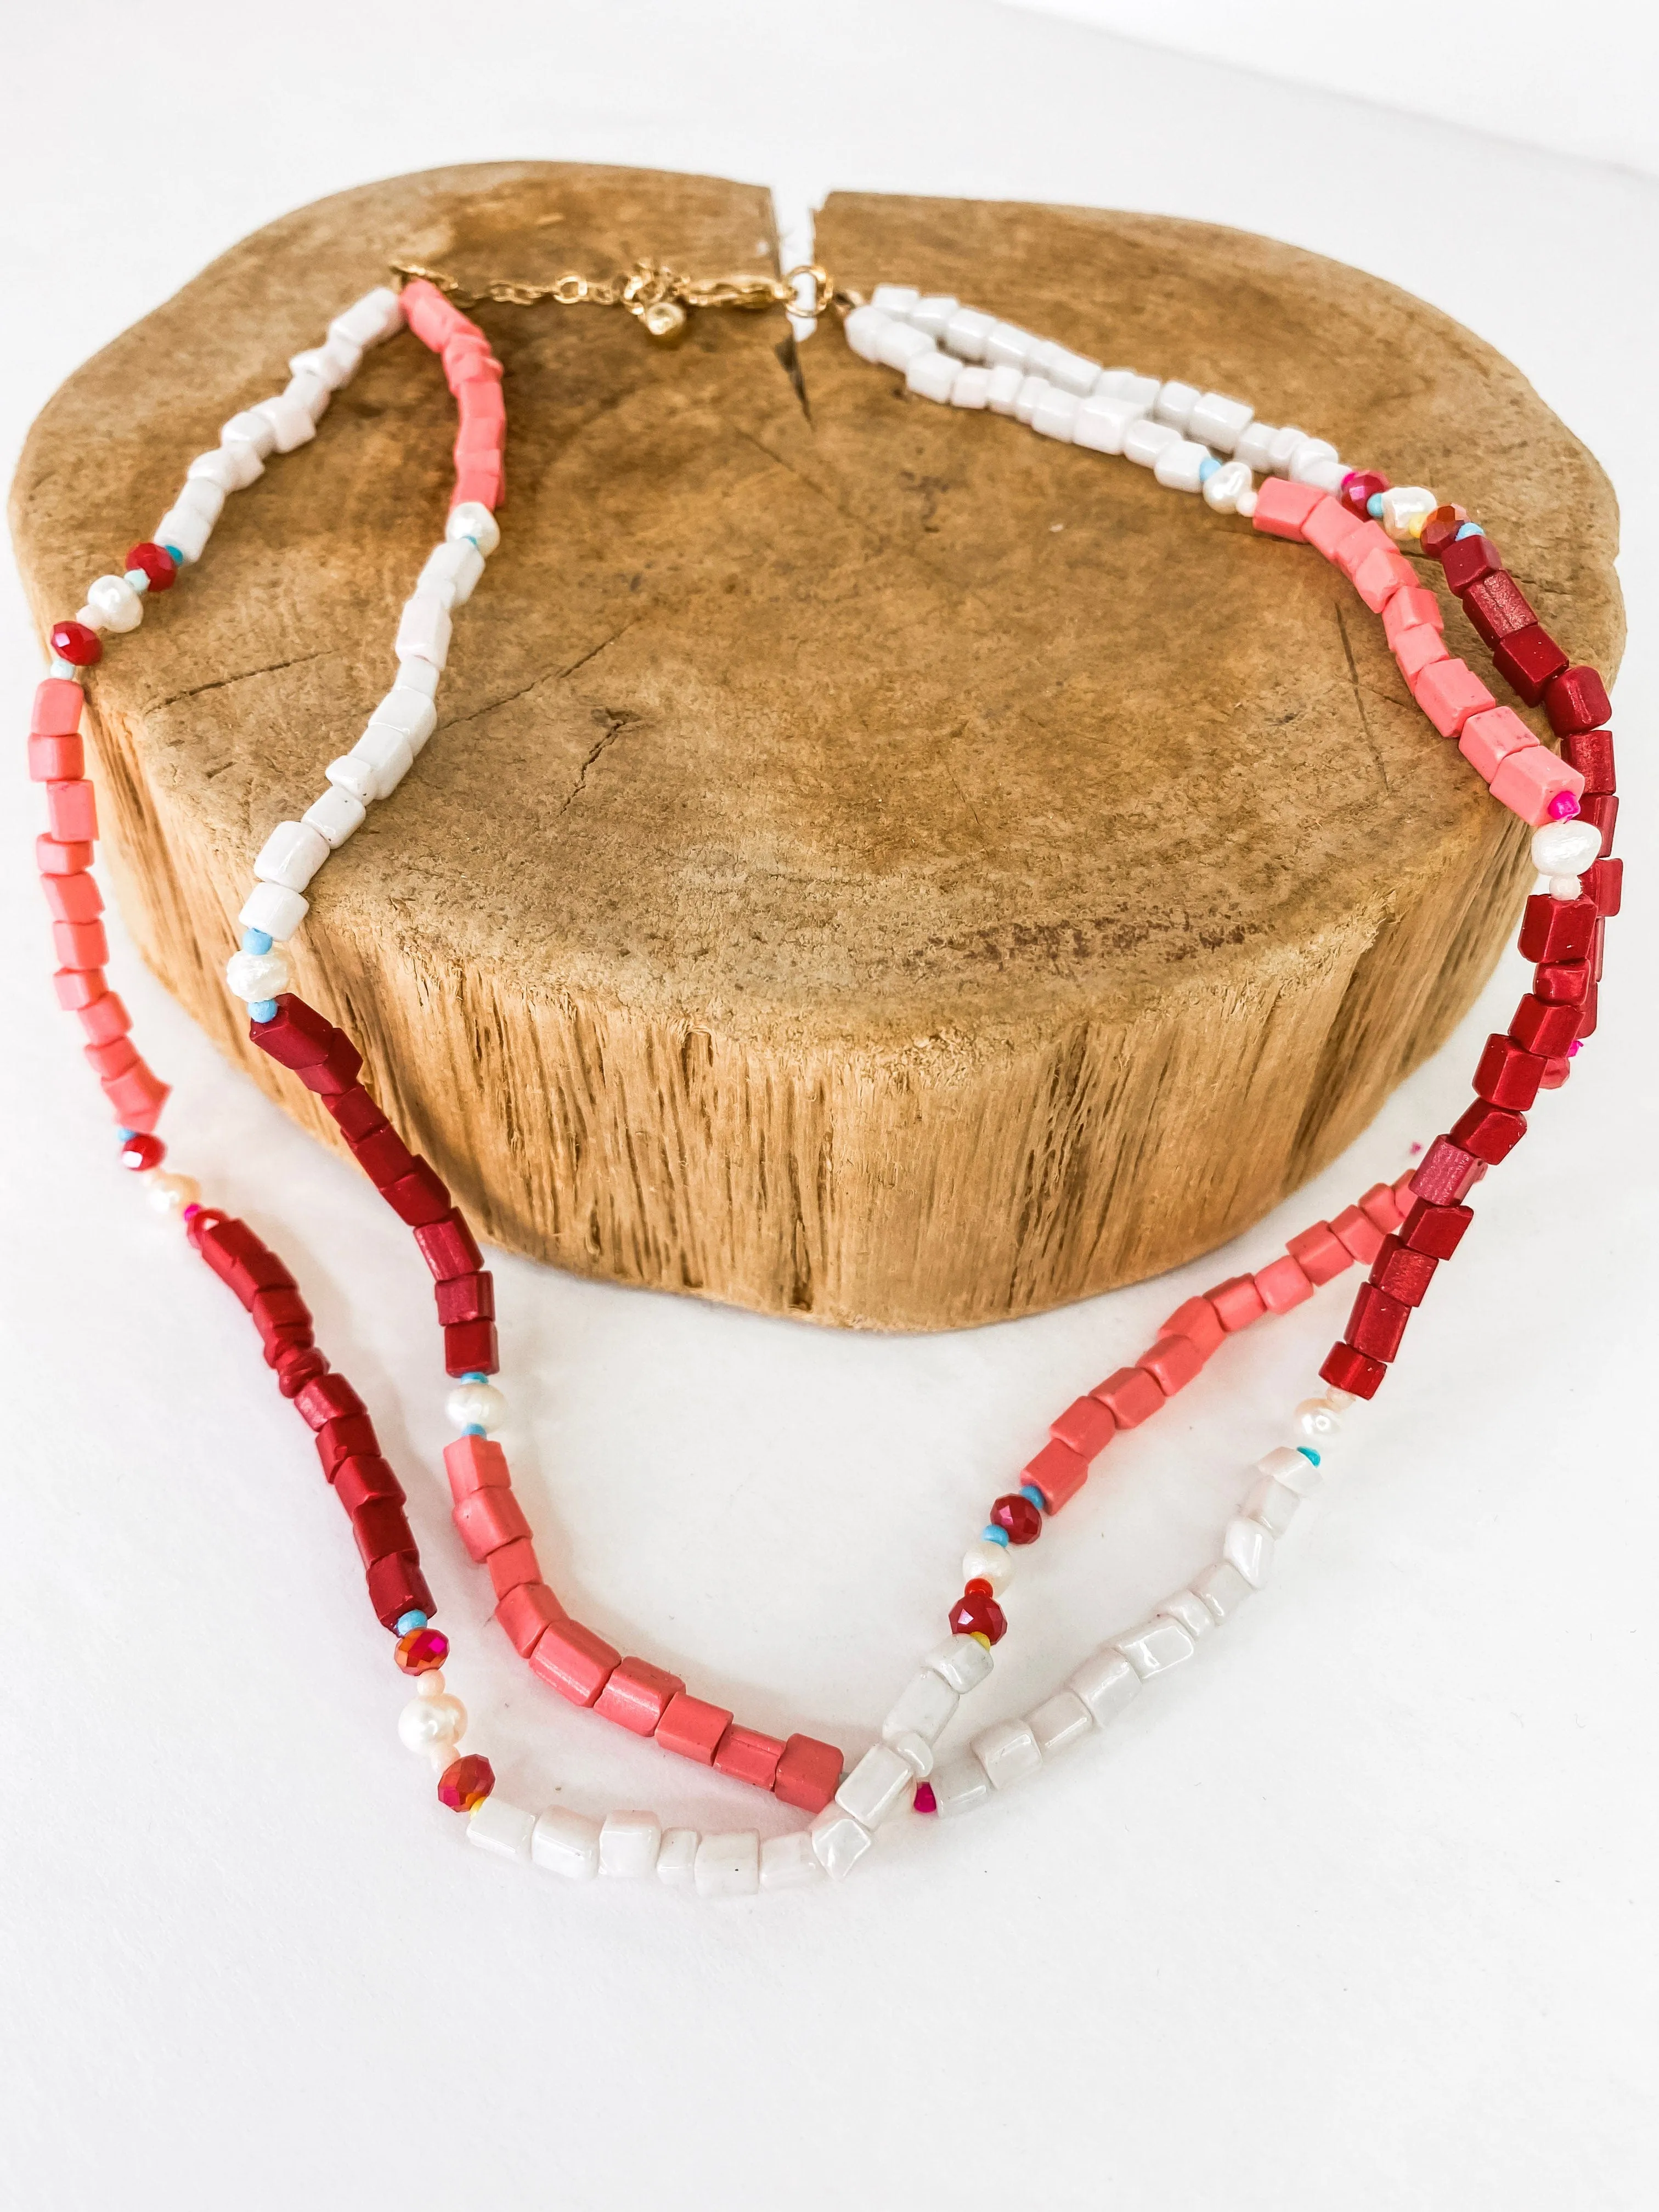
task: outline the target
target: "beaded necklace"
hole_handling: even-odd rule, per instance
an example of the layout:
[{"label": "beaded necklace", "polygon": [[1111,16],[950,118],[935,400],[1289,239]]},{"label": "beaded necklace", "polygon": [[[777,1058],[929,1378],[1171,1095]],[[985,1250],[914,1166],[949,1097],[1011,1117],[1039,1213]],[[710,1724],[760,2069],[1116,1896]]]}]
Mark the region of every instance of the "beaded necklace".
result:
[{"label": "beaded necklace", "polygon": [[[674,342],[693,307],[841,309],[849,347],[931,402],[1012,416],[1040,434],[1147,466],[1158,483],[1334,562],[1377,615],[1416,702],[1534,834],[1540,885],[1528,902],[1519,943],[1535,974],[1508,1030],[1486,1041],[1468,1109],[1411,1172],[1291,1239],[1280,1258],[1180,1305],[1147,1351],[1069,1405],[969,1547],[947,1638],[907,1686],[851,1771],[835,1745],[747,1728],[649,1660],[625,1656],[566,1613],[543,1575],[501,1447],[492,1278],[445,1184],[403,1141],[358,1077],[362,1059],[348,1036],[290,991],[282,947],[304,921],[312,877],[404,775],[432,732],[453,611],[469,599],[498,543],[507,423],[500,363],[441,275],[402,265],[403,290],[376,289],[331,323],[324,344],[293,357],[285,391],[229,420],[158,527],[52,636],[52,670],[35,695],[29,772],[46,785],[50,828],[36,847],[60,963],[55,982],[121,1124],[122,1156],[251,1313],[279,1387],[312,1428],[325,1474],[347,1511],[374,1609],[417,1690],[398,1723],[479,1846],[574,1876],[649,1875],[715,1896],[844,1875],[898,1808],[953,1815],[1033,1773],[1109,1722],[1148,1681],[1185,1662],[1268,1577],[1275,1544],[1316,1487],[1349,1405],[1375,1395],[1432,1279],[1470,1225],[1472,1187],[1518,1142],[1539,1089],[1559,1087],[1595,1023],[1605,920],[1619,909],[1622,864],[1610,856],[1618,805],[1606,690],[1550,639],[1479,526],[1427,490],[1346,467],[1328,442],[1258,422],[1245,402],[1098,363],[954,300],[883,285],[867,303],[836,293],[822,270],[698,283],[645,263],[610,285],[492,286],[491,298],[624,306],[659,342]],[[460,416],[449,522],[398,622],[397,682],[301,820],[277,824],[259,852],[228,983],[250,1006],[250,1038],[323,1100],[361,1165],[412,1232],[434,1279],[456,1437],[444,1454],[462,1544],[490,1574],[497,1621],[538,1676],[570,1701],[811,1815],[811,1826],[763,1842],[751,1831],[701,1836],[632,1810],[596,1822],[560,1807],[536,1814],[506,1800],[484,1756],[463,1751],[467,1717],[441,1672],[447,1652],[398,1484],[362,1401],[323,1356],[294,1276],[244,1223],[203,1204],[193,1182],[166,1170],[155,1127],[168,1093],[136,1053],[125,1007],[106,984],[101,902],[89,868],[97,822],[79,733],[83,670],[203,553],[227,495],[313,438],[330,399],[374,345],[407,328],[441,358]],[[1356,1262],[1370,1271],[1286,1443],[1266,1454],[1211,1566],[1087,1659],[1029,1714],[988,1726],[941,1763],[933,1748],[965,1698],[991,1676],[1014,1559],[1083,1486],[1093,1460],[1189,1382],[1227,1337],[1302,1303]],[[1508,684],[1562,736],[1559,758],[1446,647],[1440,605],[1400,549],[1436,559]]]}]

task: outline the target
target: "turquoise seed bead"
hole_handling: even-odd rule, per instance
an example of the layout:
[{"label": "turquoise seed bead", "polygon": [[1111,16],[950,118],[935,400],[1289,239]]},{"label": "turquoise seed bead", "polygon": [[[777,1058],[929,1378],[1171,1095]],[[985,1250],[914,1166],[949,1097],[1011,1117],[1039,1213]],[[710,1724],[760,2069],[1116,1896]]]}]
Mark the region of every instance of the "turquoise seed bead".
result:
[{"label": "turquoise seed bead", "polygon": [[427,1626],[428,1623],[428,1615],[420,1608],[411,1608],[398,1618],[394,1626],[394,1632],[400,1637]]},{"label": "turquoise seed bead", "polygon": [[994,1524],[988,1524],[981,1531],[981,1540],[1006,1547],[1010,1539],[1006,1531]]},{"label": "turquoise seed bead", "polygon": [[80,682],[82,672],[77,666],[56,656],[52,656],[49,664],[49,672],[54,678]]},{"label": "turquoise seed bead", "polygon": [[250,1003],[249,1014],[252,1020],[263,1023],[274,1019],[278,1011],[276,1000],[272,1000]]},{"label": "turquoise seed bead", "polygon": [[1043,1493],[1033,1485],[1023,1484],[1018,1493],[1034,1504],[1041,1513],[1047,1510]]},{"label": "turquoise seed bead", "polygon": [[273,940],[268,933],[256,929],[250,929],[244,933],[241,949],[247,953],[263,955],[270,951],[273,945]]},{"label": "turquoise seed bead", "polygon": [[1368,515],[1373,519],[1381,519],[1383,511],[1382,494],[1373,494],[1367,499],[1366,508]]},{"label": "turquoise seed bead", "polygon": [[1212,457],[1200,463],[1198,474],[1200,485],[1206,483],[1214,475],[1218,472],[1221,464]]},{"label": "turquoise seed bead", "polygon": [[1310,1461],[1312,1465],[1318,1467],[1321,1463],[1321,1455],[1316,1449],[1305,1445],[1296,1447],[1297,1450]]},{"label": "turquoise seed bead", "polygon": [[177,568],[181,569],[186,564],[185,556],[180,549],[163,543],[161,550],[167,552],[173,559]]},{"label": "turquoise seed bead", "polygon": [[465,1436],[484,1437],[487,1432],[481,1425],[469,1424],[465,1426],[461,1432]]},{"label": "turquoise seed bead", "polygon": [[1458,540],[1484,535],[1483,526],[1470,520],[1461,526],[1456,534]]}]

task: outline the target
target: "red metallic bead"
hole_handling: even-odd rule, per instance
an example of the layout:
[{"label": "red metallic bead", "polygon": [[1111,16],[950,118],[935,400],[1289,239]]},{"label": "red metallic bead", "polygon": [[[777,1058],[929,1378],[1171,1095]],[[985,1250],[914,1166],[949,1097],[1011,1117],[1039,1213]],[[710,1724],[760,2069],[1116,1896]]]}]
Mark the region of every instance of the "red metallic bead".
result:
[{"label": "red metallic bead", "polygon": [[350,1145],[388,1124],[376,1101],[361,1084],[355,1084],[337,1092],[324,1095],[322,1101]]},{"label": "red metallic bead", "polygon": [[125,565],[128,570],[139,569],[146,575],[150,591],[160,592],[171,588],[178,575],[178,566],[171,554],[160,544],[144,540],[128,550]]},{"label": "red metallic bead", "polygon": [[1623,859],[1607,858],[1595,861],[1581,878],[1583,890],[1595,904],[1598,915],[1603,919],[1617,915],[1621,908]]},{"label": "red metallic bead", "polygon": [[1438,1261],[1452,1257],[1474,1218],[1472,1209],[1463,1205],[1438,1205],[1419,1199],[1415,1200],[1398,1233],[1399,1242],[1407,1249],[1424,1253]]},{"label": "red metallic bead", "polygon": [[428,1626],[411,1631],[402,1637],[396,1644],[394,1655],[398,1667],[405,1673],[416,1675],[441,1668],[449,1650],[448,1640],[442,1632]]},{"label": "red metallic bead", "polygon": [[1470,587],[1463,596],[1464,611],[1488,647],[1495,647],[1504,638],[1537,624],[1538,617],[1508,572],[1501,570]]},{"label": "red metallic bead", "polygon": [[1413,1308],[1369,1282],[1361,1285],[1348,1323],[1347,1343],[1373,1358],[1389,1364],[1396,1356]]},{"label": "red metallic bead", "polygon": [[1433,1141],[1413,1174],[1411,1187],[1413,1198],[1436,1205],[1452,1206],[1459,1204],[1485,1172],[1484,1163],[1450,1137],[1443,1135]]},{"label": "red metallic bead", "polygon": [[1548,1001],[1530,994],[1522,999],[1510,1024],[1510,1035],[1523,1051],[1547,1059],[1564,1054],[1577,1034],[1580,1003]]},{"label": "red metallic bead", "polygon": [[1565,1054],[1551,1058],[1547,1061],[1545,1073],[1540,1083],[1540,1088],[1547,1090],[1559,1089],[1567,1080],[1571,1072],[1571,1060]]},{"label": "red metallic bead", "polygon": [[1434,1255],[1407,1246],[1398,1235],[1388,1237],[1371,1267],[1369,1282],[1409,1307],[1415,1307],[1422,1302],[1439,1262]]},{"label": "red metallic bead", "polygon": [[1577,1006],[1582,1005],[1592,981],[1589,961],[1543,963],[1535,968],[1533,983],[1533,994],[1546,1004]]},{"label": "red metallic bead", "polygon": [[1582,960],[1591,950],[1598,915],[1595,900],[1583,896],[1573,900],[1558,900],[1543,892],[1528,897],[1517,945],[1523,957],[1534,962],[1559,963]]},{"label": "red metallic bead", "polygon": [[285,1398],[294,1399],[312,1382],[327,1372],[328,1364],[325,1355],[314,1347],[297,1347],[283,1354],[276,1364],[275,1371],[279,1389]]},{"label": "red metallic bead", "polygon": [[166,1147],[162,1140],[152,1134],[137,1133],[124,1142],[119,1156],[121,1164],[134,1172],[145,1172],[158,1167],[166,1156]]},{"label": "red metallic bead", "polygon": [[1454,504],[1445,504],[1435,509],[1425,524],[1419,541],[1425,554],[1436,560],[1443,558],[1445,550],[1455,540],[1457,532],[1468,519],[1466,510]]},{"label": "red metallic bead", "polygon": [[1344,479],[1337,495],[1339,502],[1345,509],[1362,520],[1369,519],[1369,499],[1390,489],[1390,481],[1384,476],[1374,471],[1351,471]]},{"label": "red metallic bead", "polygon": [[495,1312],[492,1277],[486,1270],[434,1284],[434,1291],[439,1322],[446,1328],[453,1323],[472,1321],[494,1321]]},{"label": "red metallic bead", "polygon": [[52,653],[59,659],[73,665],[88,666],[95,664],[101,657],[101,641],[97,633],[79,622],[70,620],[54,623],[49,634]]},{"label": "red metallic bead", "polygon": [[1587,794],[1580,799],[1577,818],[1590,823],[1601,832],[1601,858],[1605,858],[1610,854],[1614,837],[1620,803],[1618,795],[1611,791],[1595,794]]},{"label": "red metallic bead", "polygon": [[1559,736],[1595,729],[1610,720],[1611,703],[1601,679],[1595,670],[1585,665],[1574,665],[1553,679],[1547,688],[1543,701],[1553,728]]},{"label": "red metallic bead", "polygon": [[418,1609],[429,1616],[436,1611],[435,1601],[420,1567],[418,1557],[412,1549],[405,1553],[378,1558],[367,1570],[366,1583],[371,1605],[380,1624],[390,1631],[405,1613]]},{"label": "red metallic bead", "polygon": [[1387,1372],[1387,1365],[1344,1341],[1334,1345],[1319,1370],[1320,1378],[1333,1387],[1364,1399],[1372,1398]]},{"label": "red metallic bead", "polygon": [[1497,1106],[1522,1111],[1534,1102],[1542,1061],[1504,1035],[1494,1032],[1488,1038],[1475,1072],[1474,1085],[1478,1097]]},{"label": "red metallic bead", "polygon": [[948,1619],[952,1634],[958,1635],[983,1635],[992,1645],[997,1644],[1007,1632],[1006,1617],[994,1598],[986,1593],[963,1595],[951,1609]]},{"label": "red metallic bead", "polygon": [[436,1787],[440,1802],[450,1809],[471,1813],[491,1794],[495,1784],[493,1769],[486,1758],[474,1754],[461,1757],[443,1771]]},{"label": "red metallic bead", "polygon": [[1490,1165],[1499,1164],[1526,1133],[1527,1124],[1523,1115],[1478,1097],[1449,1132],[1451,1141],[1478,1160]]},{"label": "red metallic bead", "polygon": [[481,1271],[483,1258],[463,1217],[453,1209],[438,1220],[416,1227],[414,1239],[434,1279],[441,1282]]},{"label": "red metallic bead", "polygon": [[1468,538],[1456,538],[1445,547],[1440,556],[1447,583],[1460,598],[1474,586],[1501,572],[1503,565],[1498,549],[1484,534]]},{"label": "red metallic bead", "polygon": [[1601,728],[1568,733],[1560,746],[1560,757],[1583,776],[1585,796],[1611,793],[1616,789],[1616,771],[1613,732]]},{"label": "red metallic bead", "polygon": [[1536,705],[1541,701],[1547,684],[1567,665],[1567,656],[1553,638],[1537,623],[1500,638],[1492,648],[1496,670],[1528,705]]},{"label": "red metallic bead", "polygon": [[1024,1546],[1035,1541],[1042,1531],[1042,1516],[1032,1501],[1016,1492],[1000,1497],[994,1503],[989,1517],[992,1524],[1006,1532],[1011,1546]]}]

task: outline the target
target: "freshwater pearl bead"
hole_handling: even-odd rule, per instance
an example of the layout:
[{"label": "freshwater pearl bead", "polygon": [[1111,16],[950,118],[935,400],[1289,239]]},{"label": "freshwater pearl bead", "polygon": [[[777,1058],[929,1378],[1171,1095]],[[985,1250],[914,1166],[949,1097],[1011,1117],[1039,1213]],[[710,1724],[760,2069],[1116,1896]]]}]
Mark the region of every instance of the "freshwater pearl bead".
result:
[{"label": "freshwater pearl bead", "polygon": [[96,578],[88,588],[87,603],[98,612],[103,628],[118,634],[131,631],[140,625],[143,614],[143,600],[124,575],[106,574]]},{"label": "freshwater pearl bead", "polygon": [[1575,901],[1583,894],[1580,877],[1575,874],[1552,874],[1546,880],[1548,896],[1567,903]]},{"label": "freshwater pearl bead", "polygon": [[149,1202],[154,1211],[163,1215],[178,1215],[186,1206],[200,1203],[200,1188],[195,1179],[185,1175],[159,1170],[152,1171],[144,1178],[148,1186]]},{"label": "freshwater pearl bead", "polygon": [[451,510],[447,521],[446,539],[471,538],[475,541],[480,552],[488,558],[500,544],[500,529],[490,510],[479,501],[462,501]]},{"label": "freshwater pearl bead", "polygon": [[1408,542],[1419,535],[1424,521],[1438,503],[1436,494],[1425,488],[1416,486],[1392,487],[1381,495],[1382,527],[1398,542]]},{"label": "freshwater pearl bead", "polygon": [[1339,1437],[1342,1428],[1341,1417],[1324,1398],[1310,1398],[1298,1403],[1292,1417],[1292,1425],[1297,1433],[1315,1447],[1322,1449]]},{"label": "freshwater pearl bead", "polygon": [[1601,831],[1587,820],[1570,819],[1546,823],[1534,832],[1529,846],[1533,864],[1540,872],[1550,876],[1581,875],[1601,854]]},{"label": "freshwater pearl bead", "polygon": [[425,1752],[438,1745],[453,1747],[464,1735],[466,1723],[466,1711],[459,1700],[445,1693],[435,1697],[417,1696],[406,1703],[399,1714],[398,1726],[401,1742],[412,1752]]},{"label": "freshwater pearl bead", "polygon": [[1007,1547],[990,1543],[981,1540],[969,1545],[963,1559],[963,1573],[964,1583],[978,1578],[989,1582],[994,1593],[999,1593],[1013,1579],[1014,1565]]},{"label": "freshwater pearl bead", "polygon": [[506,1418],[507,1402],[502,1394],[492,1385],[482,1382],[465,1382],[457,1385],[447,1396],[445,1408],[447,1418],[459,1431],[471,1427],[481,1427],[488,1433],[499,1429]]},{"label": "freshwater pearl bead", "polygon": [[1236,460],[1227,462],[1206,481],[1201,487],[1204,498],[1213,511],[1224,514],[1235,512],[1241,495],[1249,492],[1253,486],[1252,472],[1243,463]]},{"label": "freshwater pearl bead", "polygon": [[287,961],[275,951],[264,955],[239,951],[227,963],[226,981],[231,994],[249,1003],[272,1000],[284,994],[289,987],[290,975]]},{"label": "freshwater pearl bead", "polygon": [[445,1678],[441,1668],[432,1668],[417,1679],[417,1695],[428,1698],[441,1696],[445,1693]]}]

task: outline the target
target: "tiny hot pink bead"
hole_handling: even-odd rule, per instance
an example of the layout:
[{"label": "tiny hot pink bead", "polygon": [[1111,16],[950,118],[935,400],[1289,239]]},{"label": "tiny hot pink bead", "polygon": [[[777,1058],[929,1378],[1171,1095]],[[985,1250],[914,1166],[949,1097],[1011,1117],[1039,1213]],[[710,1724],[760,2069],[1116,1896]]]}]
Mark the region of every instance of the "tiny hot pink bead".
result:
[{"label": "tiny hot pink bead", "polygon": [[937,1811],[937,1802],[935,1793],[930,1783],[924,1781],[918,1784],[915,1792],[914,1802],[915,1812],[924,1814],[934,1814]]},{"label": "tiny hot pink bead", "polygon": [[1583,1040],[1575,1039],[1568,1045],[1568,1057],[1576,1056],[1583,1048]]},{"label": "tiny hot pink bead", "polygon": [[1561,792],[1551,801],[1547,811],[1552,820],[1561,820],[1576,817],[1579,811],[1577,799],[1570,792]]}]

